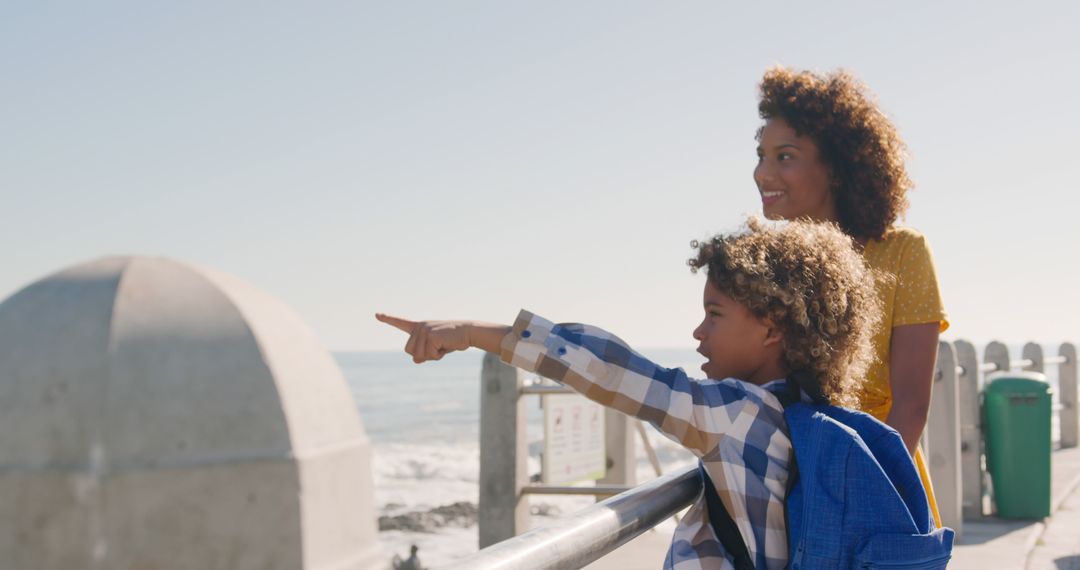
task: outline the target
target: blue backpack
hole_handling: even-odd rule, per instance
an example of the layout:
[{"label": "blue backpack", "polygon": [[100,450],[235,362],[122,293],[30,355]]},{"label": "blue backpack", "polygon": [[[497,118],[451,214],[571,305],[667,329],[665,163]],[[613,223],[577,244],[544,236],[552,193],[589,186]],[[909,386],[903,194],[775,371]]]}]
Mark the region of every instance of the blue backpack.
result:
[{"label": "blue backpack", "polygon": [[[950,560],[954,533],[950,528],[935,528],[926,493],[915,465],[898,432],[867,414],[826,404],[792,403],[790,396],[781,398],[795,456],[785,501],[789,547],[789,568],[793,570],[850,568],[943,569]],[[739,570],[755,568],[741,535],[720,501],[714,486],[702,468],[709,517],[715,532]]]}]

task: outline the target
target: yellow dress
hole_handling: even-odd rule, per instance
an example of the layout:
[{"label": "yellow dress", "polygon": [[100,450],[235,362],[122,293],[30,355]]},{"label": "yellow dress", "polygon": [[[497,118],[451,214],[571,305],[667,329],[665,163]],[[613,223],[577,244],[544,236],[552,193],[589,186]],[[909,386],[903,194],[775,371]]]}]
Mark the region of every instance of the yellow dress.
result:
[{"label": "yellow dress", "polygon": [[[889,378],[890,346],[892,329],[898,326],[938,322],[943,333],[949,326],[942,302],[931,251],[923,235],[911,228],[890,228],[881,240],[870,240],[864,248],[863,255],[869,267],[886,274],[876,282],[878,294],[883,306],[883,319],[872,341],[876,358],[869,368],[867,380],[860,395],[863,410],[884,422],[891,410],[892,400]],[[920,449],[916,451],[915,460],[924,484],[936,523],[940,527],[941,521],[924,455]]]}]

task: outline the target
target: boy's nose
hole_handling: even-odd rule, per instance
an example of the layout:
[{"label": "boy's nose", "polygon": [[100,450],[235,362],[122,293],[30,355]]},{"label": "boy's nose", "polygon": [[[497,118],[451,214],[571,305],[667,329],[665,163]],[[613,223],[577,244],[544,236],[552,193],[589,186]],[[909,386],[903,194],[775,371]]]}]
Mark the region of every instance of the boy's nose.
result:
[{"label": "boy's nose", "polygon": [[697,327],[693,331],[692,335],[695,340],[702,341],[704,340],[704,333],[703,328],[704,322]]}]

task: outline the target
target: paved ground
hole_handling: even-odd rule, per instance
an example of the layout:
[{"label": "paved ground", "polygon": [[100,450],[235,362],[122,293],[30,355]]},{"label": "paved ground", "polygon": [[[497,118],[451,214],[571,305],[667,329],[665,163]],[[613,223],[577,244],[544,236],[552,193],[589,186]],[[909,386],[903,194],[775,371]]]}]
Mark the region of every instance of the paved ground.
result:
[{"label": "paved ground", "polygon": [[954,548],[954,554],[950,569],[962,570],[1072,568],[1080,569],[1080,480],[1080,448],[1055,451],[1052,457],[1052,516],[1042,521],[1011,521],[991,517],[975,521],[967,520],[964,524],[964,535]]},{"label": "paved ground", "polygon": [[1037,541],[1027,561],[1027,568],[1031,570],[1080,570],[1080,489],[1075,489],[1065,500],[1057,512],[1047,521],[1045,529]]}]

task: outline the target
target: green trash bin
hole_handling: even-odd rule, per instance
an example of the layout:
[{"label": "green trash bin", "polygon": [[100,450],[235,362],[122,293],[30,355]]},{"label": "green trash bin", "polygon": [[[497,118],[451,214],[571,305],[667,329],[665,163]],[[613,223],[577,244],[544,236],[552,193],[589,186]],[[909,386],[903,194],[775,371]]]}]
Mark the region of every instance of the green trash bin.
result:
[{"label": "green trash bin", "polygon": [[988,375],[983,393],[983,408],[988,469],[990,473],[998,516],[1006,518],[1042,518],[1050,515],[1051,488],[1051,390],[1043,374],[1032,372],[1002,372]]}]

